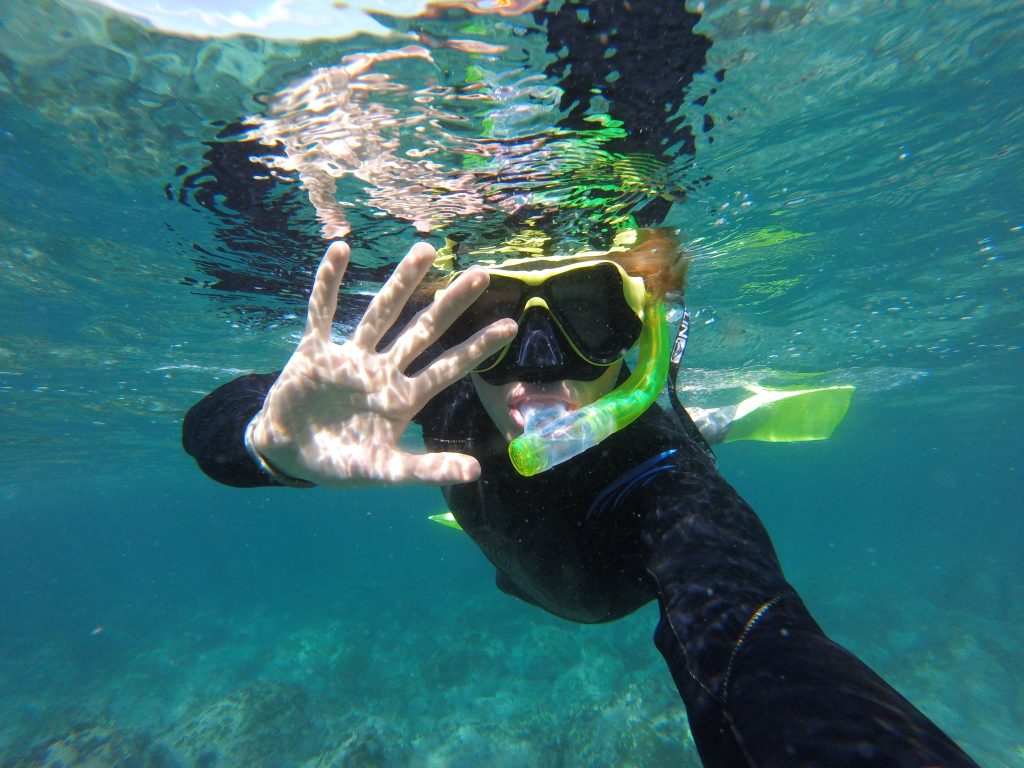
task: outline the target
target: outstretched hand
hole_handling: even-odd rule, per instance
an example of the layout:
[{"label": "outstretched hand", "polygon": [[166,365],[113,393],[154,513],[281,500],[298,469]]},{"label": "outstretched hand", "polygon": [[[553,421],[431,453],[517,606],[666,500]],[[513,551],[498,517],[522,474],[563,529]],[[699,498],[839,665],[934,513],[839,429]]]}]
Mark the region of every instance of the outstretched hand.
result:
[{"label": "outstretched hand", "polygon": [[450,349],[412,376],[405,375],[406,368],[447,330],[487,287],[490,276],[482,269],[469,269],[408,323],[389,345],[378,351],[378,345],[400,316],[434,260],[435,250],[424,242],[414,245],[370,305],[348,342],[336,345],[330,337],[340,286],[351,253],[347,244],[336,241],[328,249],[318,269],[308,307],[306,326],[300,343],[267,396],[262,411],[253,422],[250,434],[253,447],[273,468],[287,476],[326,486],[409,483],[450,484],[475,480],[481,471],[478,461],[469,455],[443,452],[416,454],[402,452],[397,444],[412,418],[433,396],[466,374],[514,337],[517,325],[511,319],[498,321]]}]

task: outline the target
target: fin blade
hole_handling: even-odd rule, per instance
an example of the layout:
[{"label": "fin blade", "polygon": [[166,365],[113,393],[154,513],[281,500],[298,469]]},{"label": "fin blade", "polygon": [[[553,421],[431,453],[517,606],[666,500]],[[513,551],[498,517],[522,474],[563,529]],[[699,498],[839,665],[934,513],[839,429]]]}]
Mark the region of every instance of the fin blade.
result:
[{"label": "fin blade", "polygon": [[734,442],[744,440],[771,442],[797,442],[829,439],[845,416],[850,406],[855,387],[847,385],[814,389],[787,390],[772,390],[758,386],[758,394],[741,404],[739,412],[743,414],[730,425],[723,442]]}]

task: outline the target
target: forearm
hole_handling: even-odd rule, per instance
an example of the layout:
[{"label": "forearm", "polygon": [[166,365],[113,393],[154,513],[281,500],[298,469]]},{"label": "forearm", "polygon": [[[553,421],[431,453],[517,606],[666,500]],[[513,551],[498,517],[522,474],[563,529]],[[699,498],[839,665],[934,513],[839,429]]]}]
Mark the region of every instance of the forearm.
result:
[{"label": "forearm", "polygon": [[753,617],[735,647],[717,706],[721,707],[751,765],[877,766],[887,768],[933,766],[977,766],[970,758],[915,707],[849,651],[827,638],[798,600],[782,598]]},{"label": "forearm", "polygon": [[694,491],[677,494],[675,501],[660,505],[647,531],[651,553],[649,569],[658,587],[661,616],[655,642],[668,663],[687,708],[694,737],[706,766],[919,766],[923,765],[970,766],[975,765],[949,738],[873,671],[823,633],[782,573],[766,533],[750,507],[717,475],[705,474],[703,484],[696,482],[704,466],[693,458],[684,474]]},{"label": "forearm", "polygon": [[222,385],[193,406],[184,419],[182,430],[182,445],[207,475],[218,482],[238,487],[266,486],[279,484],[254,461],[245,446],[245,432],[249,423],[262,408],[267,394],[280,373],[276,372],[268,374],[249,374]]}]

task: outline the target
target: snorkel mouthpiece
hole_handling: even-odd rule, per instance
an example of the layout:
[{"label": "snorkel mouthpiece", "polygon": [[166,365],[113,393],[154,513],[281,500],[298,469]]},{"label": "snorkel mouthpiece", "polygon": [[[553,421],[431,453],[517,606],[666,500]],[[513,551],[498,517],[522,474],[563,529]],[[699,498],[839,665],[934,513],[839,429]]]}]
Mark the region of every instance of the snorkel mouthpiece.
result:
[{"label": "snorkel mouthpiece", "polygon": [[539,432],[552,422],[564,417],[570,413],[566,404],[561,402],[554,402],[549,404],[541,405],[526,403],[520,405],[520,409],[523,415],[526,433]]},{"label": "snorkel mouthpiece", "polygon": [[652,301],[649,297],[645,307],[637,367],[622,385],[598,401],[572,412],[567,412],[562,404],[530,409],[524,413],[525,432],[510,443],[509,453],[513,466],[522,476],[533,476],[576,456],[599,443],[637,419],[653,404],[665,383],[669,364],[669,333],[664,302]]}]

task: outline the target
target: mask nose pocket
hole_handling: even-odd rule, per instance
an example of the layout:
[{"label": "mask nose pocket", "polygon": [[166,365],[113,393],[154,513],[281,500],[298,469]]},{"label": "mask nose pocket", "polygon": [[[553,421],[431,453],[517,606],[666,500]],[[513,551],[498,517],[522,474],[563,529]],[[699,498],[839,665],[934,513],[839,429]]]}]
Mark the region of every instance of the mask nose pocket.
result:
[{"label": "mask nose pocket", "polygon": [[510,354],[516,365],[524,369],[553,368],[564,365],[567,361],[566,353],[560,332],[547,312],[539,307],[532,307],[524,314],[514,349],[510,349]]}]

